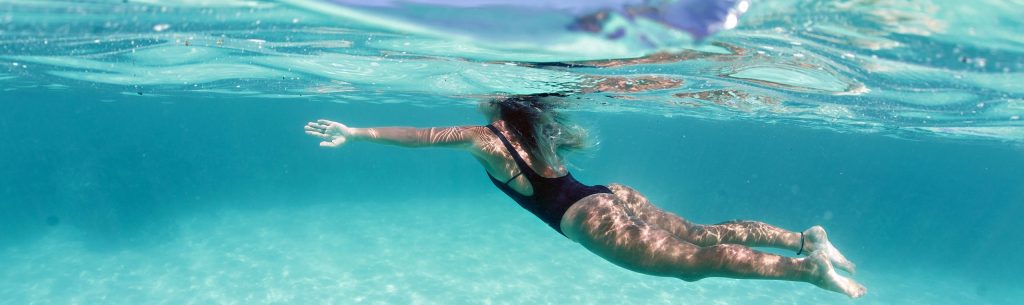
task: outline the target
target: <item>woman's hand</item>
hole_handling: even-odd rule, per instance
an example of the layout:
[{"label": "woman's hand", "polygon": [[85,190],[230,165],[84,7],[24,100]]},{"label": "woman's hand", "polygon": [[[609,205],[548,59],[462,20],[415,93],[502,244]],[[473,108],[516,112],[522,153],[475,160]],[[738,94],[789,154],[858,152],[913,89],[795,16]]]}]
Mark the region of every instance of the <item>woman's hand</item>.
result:
[{"label": "woman's hand", "polygon": [[320,142],[320,146],[325,147],[339,147],[347,141],[348,137],[352,136],[352,129],[341,123],[328,120],[321,119],[314,122],[309,122],[304,128],[307,134],[323,139],[324,141]]}]

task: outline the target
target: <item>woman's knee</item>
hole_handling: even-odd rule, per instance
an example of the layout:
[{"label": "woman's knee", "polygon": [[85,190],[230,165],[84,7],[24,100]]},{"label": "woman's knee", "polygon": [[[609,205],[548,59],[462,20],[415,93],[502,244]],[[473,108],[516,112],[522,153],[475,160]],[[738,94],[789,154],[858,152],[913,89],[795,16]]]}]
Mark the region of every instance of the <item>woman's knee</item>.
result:
[{"label": "woman's knee", "polygon": [[706,267],[704,262],[700,262],[695,256],[690,255],[684,257],[676,262],[669,270],[665,270],[661,276],[665,276],[677,278],[684,281],[691,282],[695,282],[708,277]]},{"label": "woman's knee", "polygon": [[724,261],[742,254],[747,248],[739,245],[724,244],[701,247],[691,254],[680,260],[676,277],[682,280],[690,282],[697,281],[711,276],[715,276],[715,271],[721,269],[721,263]]}]

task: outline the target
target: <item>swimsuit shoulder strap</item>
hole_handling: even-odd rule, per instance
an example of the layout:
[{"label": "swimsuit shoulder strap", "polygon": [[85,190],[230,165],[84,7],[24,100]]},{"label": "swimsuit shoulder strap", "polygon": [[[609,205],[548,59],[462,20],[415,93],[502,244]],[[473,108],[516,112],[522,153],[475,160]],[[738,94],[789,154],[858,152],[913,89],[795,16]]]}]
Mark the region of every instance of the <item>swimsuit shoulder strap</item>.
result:
[{"label": "swimsuit shoulder strap", "polygon": [[[524,174],[527,178],[527,179],[531,181],[536,180],[532,177],[540,177],[525,161],[504,135],[495,127],[489,124],[485,126],[498,137],[502,142],[516,163],[520,170],[520,174]],[[512,178],[507,183],[512,181]],[[514,178],[518,175],[512,177]]]}]

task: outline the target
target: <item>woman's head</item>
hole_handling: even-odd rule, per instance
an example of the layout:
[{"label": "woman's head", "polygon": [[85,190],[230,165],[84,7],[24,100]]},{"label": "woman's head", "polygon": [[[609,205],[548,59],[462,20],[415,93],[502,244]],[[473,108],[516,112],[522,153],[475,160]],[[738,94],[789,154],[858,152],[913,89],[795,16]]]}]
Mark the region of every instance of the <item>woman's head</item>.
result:
[{"label": "woman's head", "polygon": [[586,144],[586,130],[572,123],[561,113],[555,109],[558,104],[563,103],[564,94],[534,94],[532,95],[519,95],[495,99],[481,104],[480,110],[491,121],[503,120],[511,133],[518,139],[535,159],[539,159],[550,165],[561,164],[561,152],[584,148]]}]

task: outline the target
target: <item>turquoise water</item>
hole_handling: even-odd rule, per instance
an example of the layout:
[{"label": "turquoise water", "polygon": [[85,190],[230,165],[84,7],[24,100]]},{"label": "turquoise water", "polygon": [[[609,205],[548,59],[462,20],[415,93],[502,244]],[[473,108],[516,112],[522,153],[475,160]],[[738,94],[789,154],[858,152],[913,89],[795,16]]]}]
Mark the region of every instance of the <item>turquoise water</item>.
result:
[{"label": "turquoise water", "polygon": [[[1017,220],[1024,211],[1024,92],[1019,82],[1024,66],[1024,26],[1017,16],[1024,6],[1021,1],[754,1],[735,29],[722,31],[699,44],[644,45],[630,39],[610,40],[559,29],[524,36],[524,30],[452,32],[443,22],[404,9],[342,9],[316,1],[7,1],[0,3],[0,230],[0,304],[19,304],[969,304],[1017,304],[1021,298],[1024,242]],[[701,223],[754,218],[797,231],[819,223],[860,270],[854,277],[870,290],[858,301],[802,283],[712,279],[692,283],[631,273],[604,261],[562,237],[495,190],[472,157],[443,149],[408,150],[356,142],[337,150],[322,149],[300,129],[309,119],[332,118],[353,126],[482,124],[474,101],[499,93],[573,92],[571,114],[601,140],[597,149],[571,156],[573,174],[588,183],[622,182],[644,192],[656,205]],[[535,17],[537,24],[557,24],[568,12]],[[499,14],[499,9],[483,7],[480,15]]]}]

